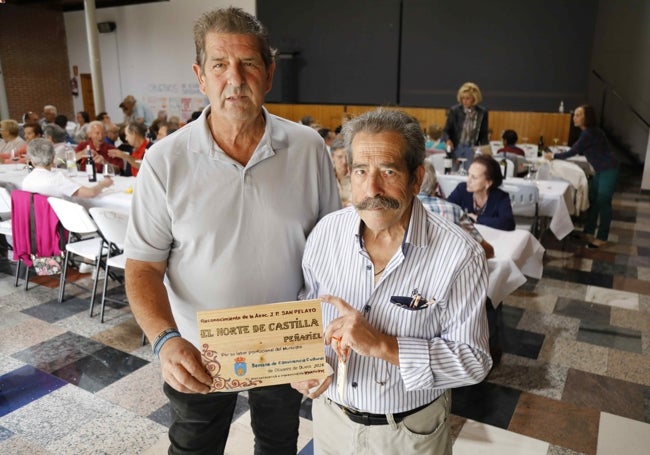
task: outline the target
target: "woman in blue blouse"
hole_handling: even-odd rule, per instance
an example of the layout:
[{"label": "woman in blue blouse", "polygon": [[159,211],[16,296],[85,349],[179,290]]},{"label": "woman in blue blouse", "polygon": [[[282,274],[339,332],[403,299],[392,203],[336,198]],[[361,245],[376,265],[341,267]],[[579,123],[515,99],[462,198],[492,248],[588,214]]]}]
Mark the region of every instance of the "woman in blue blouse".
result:
[{"label": "woman in blue blouse", "polygon": [[[594,169],[595,173],[589,184],[589,207],[584,227],[584,231],[589,242],[588,247],[597,248],[607,243],[612,216],[612,200],[619,171],[619,163],[616,157],[611,151],[606,137],[603,131],[596,126],[596,116],[594,108],[589,105],[582,105],[575,109],[573,119],[574,125],[582,130],[578,140],[567,152],[554,154],[548,153],[546,158],[565,159],[578,154],[583,154]],[[600,216],[596,238],[593,237]]]},{"label": "woman in blue blouse", "polygon": [[493,228],[510,231],[515,229],[515,221],[508,193],[498,188],[503,180],[499,163],[490,156],[478,155],[474,159],[469,168],[467,182],[460,183],[449,196],[447,200],[461,206],[475,223],[486,225]]}]

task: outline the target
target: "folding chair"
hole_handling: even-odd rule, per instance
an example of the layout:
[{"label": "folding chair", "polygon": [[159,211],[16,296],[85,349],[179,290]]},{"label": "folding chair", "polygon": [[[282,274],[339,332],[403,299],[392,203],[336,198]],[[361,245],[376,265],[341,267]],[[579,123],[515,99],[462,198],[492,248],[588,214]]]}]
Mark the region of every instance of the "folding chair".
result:
[{"label": "folding chair", "polygon": [[11,193],[12,208],[11,223],[11,230],[13,253],[13,260],[17,261],[15,281],[17,287],[22,266],[25,265],[24,288],[28,291],[30,270],[33,264],[32,260],[33,256],[41,258],[60,255],[67,240],[67,234],[63,228],[57,216],[48,203],[46,196],[37,193],[33,193],[15,189]]},{"label": "folding chair", "polygon": [[70,232],[69,240],[65,247],[65,255],[58,293],[58,303],[62,302],[64,298],[67,268],[74,255],[93,261],[95,267],[90,302],[89,315],[92,316],[99,271],[104,265],[101,260],[107,253],[107,248],[103,240],[98,234],[98,228],[86,209],[77,203],[54,197],[49,197],[48,201],[52,208],[59,218],[64,228]]},{"label": "folding chair", "polygon": [[513,212],[515,216],[516,228],[528,230],[537,237],[541,234],[539,227],[540,223],[539,218],[539,190],[536,184],[532,183],[509,183],[500,186],[503,190],[509,193]]},{"label": "folding chair", "polygon": [[124,246],[124,242],[129,214],[105,208],[94,207],[89,209],[90,214],[98,227],[100,233],[108,247],[105,268],[105,277],[103,285],[100,307],[100,322],[104,323],[105,301],[122,302],[107,297],[108,278],[110,275],[110,269],[115,268],[125,270],[126,256],[123,252]]},{"label": "folding chair", "polygon": [[429,155],[426,159],[432,163],[438,175],[443,175],[444,173],[444,161],[447,155],[440,153]]}]

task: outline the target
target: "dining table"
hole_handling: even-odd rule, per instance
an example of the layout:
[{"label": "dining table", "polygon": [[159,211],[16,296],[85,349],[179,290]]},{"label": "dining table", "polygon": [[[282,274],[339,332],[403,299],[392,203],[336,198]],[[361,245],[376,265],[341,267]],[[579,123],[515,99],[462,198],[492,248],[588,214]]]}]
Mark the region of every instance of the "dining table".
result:
[{"label": "dining table", "polygon": [[543,258],[545,250],[541,244],[530,232],[522,230],[505,231],[478,224],[474,225],[486,241],[491,244],[494,250],[494,257],[487,260],[489,276],[487,294],[495,307],[527,281],[527,277],[538,279],[542,278],[543,268]]},{"label": "dining table", "polygon": [[[119,176],[112,177],[114,183],[111,187],[106,188],[99,194],[92,198],[73,197],[69,198],[87,208],[96,207],[101,207],[114,209],[122,211],[129,211],[131,206],[133,190],[135,183],[135,177]],[[0,164],[0,184],[4,186],[11,191],[13,189],[22,189],[22,182],[29,172],[24,164],[17,165],[13,164]],[[86,174],[80,172],[76,172],[68,176],[73,180],[84,186],[94,186],[105,177],[101,175],[97,174],[97,182],[89,182]],[[51,172],[69,172],[65,169],[55,168]]]},{"label": "dining table", "polygon": [[[539,216],[550,218],[549,227],[550,231],[560,240],[564,238],[574,230],[574,226],[570,215],[575,212],[574,201],[574,189],[568,181],[562,180],[550,180],[530,179],[510,177],[504,180],[504,184],[513,185],[518,185],[535,183],[538,187],[539,193],[538,212]],[[457,187],[458,183],[467,181],[467,176],[458,174],[437,175],[438,182],[445,198]]]}]

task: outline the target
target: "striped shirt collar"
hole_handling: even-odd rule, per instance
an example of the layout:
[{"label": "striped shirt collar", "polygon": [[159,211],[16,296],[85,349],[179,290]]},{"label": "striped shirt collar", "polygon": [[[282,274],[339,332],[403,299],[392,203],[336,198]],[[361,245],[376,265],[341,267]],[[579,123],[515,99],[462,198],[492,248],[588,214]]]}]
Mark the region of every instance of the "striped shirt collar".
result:
[{"label": "striped shirt collar", "polygon": [[[412,245],[415,247],[425,247],[428,245],[427,232],[427,212],[421,202],[417,197],[413,197],[411,215],[406,230],[401,249],[405,256],[408,250],[408,245]],[[362,230],[363,228],[363,222],[357,213],[357,226],[355,230],[355,240],[361,250],[364,250]]]}]

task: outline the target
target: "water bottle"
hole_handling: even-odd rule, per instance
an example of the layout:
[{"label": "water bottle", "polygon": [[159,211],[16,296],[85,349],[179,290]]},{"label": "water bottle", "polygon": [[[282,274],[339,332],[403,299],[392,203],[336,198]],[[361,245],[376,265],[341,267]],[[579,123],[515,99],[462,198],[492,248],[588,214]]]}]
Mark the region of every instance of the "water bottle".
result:
[{"label": "water bottle", "polygon": [[65,152],[66,166],[69,176],[73,177],[77,176],[77,166],[75,154],[75,150],[69,142],[67,142],[65,148]]},{"label": "water bottle", "polygon": [[559,106],[558,111],[560,113],[564,113],[564,105],[563,101],[561,101]]}]

